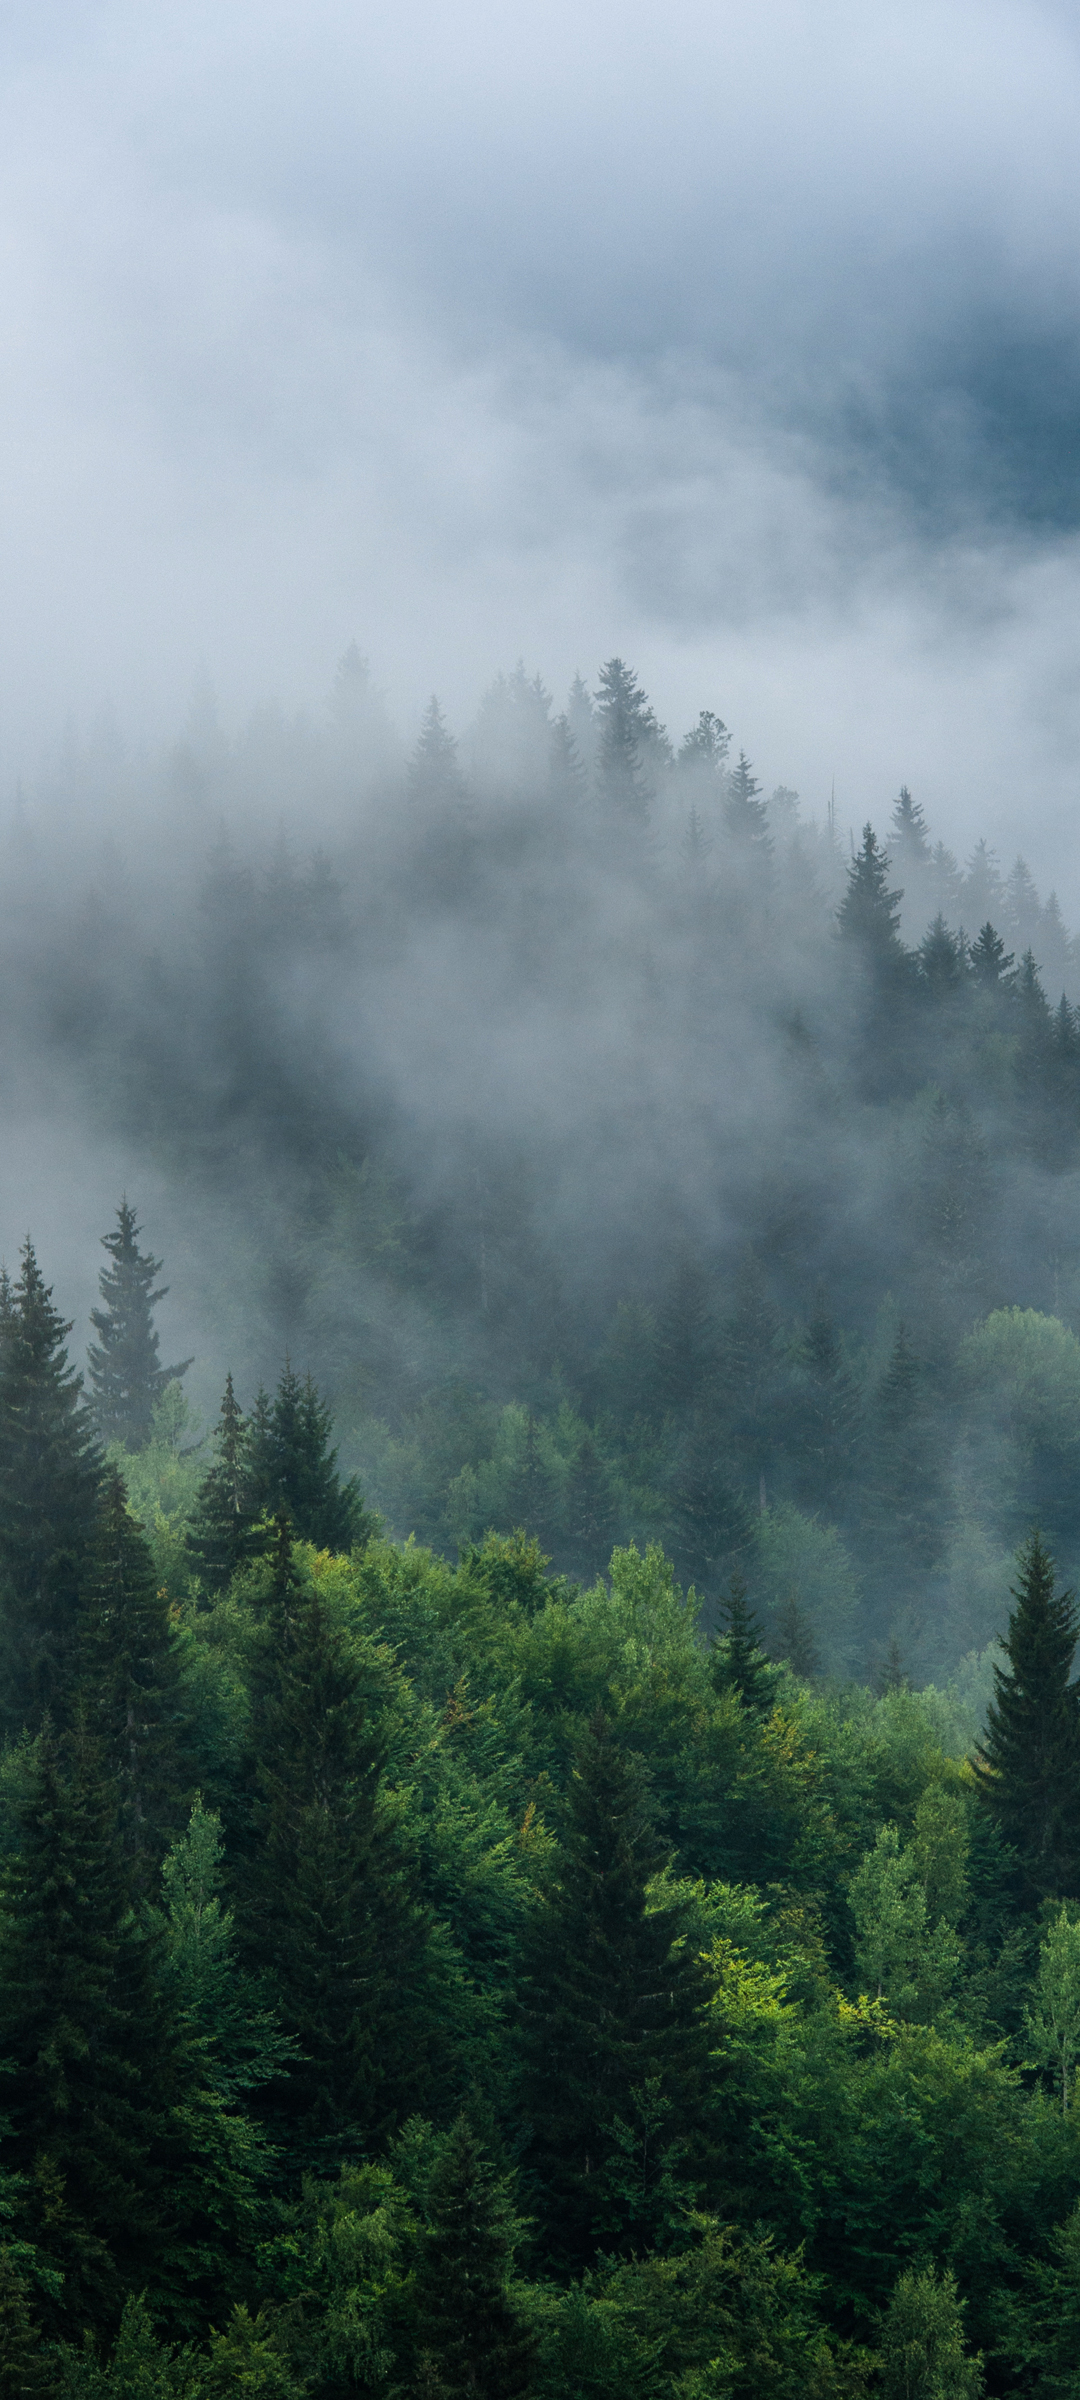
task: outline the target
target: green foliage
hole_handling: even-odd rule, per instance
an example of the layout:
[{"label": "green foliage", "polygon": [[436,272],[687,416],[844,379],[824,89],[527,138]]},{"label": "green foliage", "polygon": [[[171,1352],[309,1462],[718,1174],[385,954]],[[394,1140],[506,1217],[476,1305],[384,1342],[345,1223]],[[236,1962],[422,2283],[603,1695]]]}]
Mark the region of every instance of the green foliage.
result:
[{"label": "green foliage", "polygon": [[963,2338],[963,2312],[954,2277],[946,2271],[939,2279],[933,2268],[907,2270],[899,2279],[884,2321],[881,2345],[881,2388],[884,2400],[979,2400],[984,2387],[980,2359],[967,2355]]},{"label": "green foliage", "polygon": [[[376,1529],[363,1504],[355,1478],[343,1483],[337,1471],[337,1450],[331,1449],[332,1413],[320,1398],[310,1374],[302,1381],[286,1360],[271,1404],[258,1406],[247,1432],[247,1462],[252,1506],[257,1512],[286,1513],[297,1537],[322,1549],[345,1551]],[[221,1499],[237,1514],[235,1499],[236,1466],[231,1454],[243,1436],[239,1429],[226,1422],[224,1402],[220,1471],[225,1487]]]},{"label": "green foliage", "polygon": [[4,1725],[15,1736],[25,1725],[36,1731],[47,1708],[63,1709],[76,1634],[76,1595],[79,1575],[92,1532],[101,1460],[82,1398],[81,1378],[69,1368],[63,1339],[70,1330],[53,1306],[28,1238],[17,1282],[0,1293],[0,1702]]},{"label": "green foliage", "polygon": [[1079,1622],[1071,1593],[1057,1592],[1053,1562],[1036,1530],[1019,1555],[1019,1575],[1005,1641],[1008,1668],[995,1667],[995,1697],[989,1709],[979,1772],[979,1788],[1005,1839],[1016,1849],[1032,1889],[1040,1894],[1070,1894],[1080,1888],[1080,1691],[1070,1680]]}]

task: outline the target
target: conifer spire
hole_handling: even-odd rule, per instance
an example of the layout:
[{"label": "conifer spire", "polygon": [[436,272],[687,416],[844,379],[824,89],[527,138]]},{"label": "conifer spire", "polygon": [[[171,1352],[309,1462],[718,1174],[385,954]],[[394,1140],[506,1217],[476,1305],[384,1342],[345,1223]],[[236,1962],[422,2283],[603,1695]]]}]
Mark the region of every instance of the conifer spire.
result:
[{"label": "conifer spire", "polygon": [[153,1428],[153,1410],[167,1383],[183,1376],[192,1362],[190,1358],[166,1368],[159,1361],[159,1338],[153,1324],[153,1311],[170,1287],[152,1288],[163,1262],[139,1251],[137,1236],[140,1230],[135,1213],[125,1195],[117,1211],[117,1229],[101,1238],[111,1264],[100,1272],[99,1285],[103,1307],[91,1310],[91,1321],[99,1337],[88,1353],[94,1412],[104,1441],[119,1441],[132,1450],[148,1443]]}]

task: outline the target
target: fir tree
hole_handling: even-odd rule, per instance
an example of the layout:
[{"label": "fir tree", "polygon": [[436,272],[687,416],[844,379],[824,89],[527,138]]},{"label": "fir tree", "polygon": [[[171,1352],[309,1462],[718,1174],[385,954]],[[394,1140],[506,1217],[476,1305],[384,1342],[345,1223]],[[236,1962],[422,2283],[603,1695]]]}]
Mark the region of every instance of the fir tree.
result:
[{"label": "fir tree", "polygon": [[63,2274],[62,2295],[49,2311],[54,2327],[73,2330],[114,2319],[125,2288],[161,2271],[158,2244],[174,2203],[169,2187],[179,2148],[172,2112],[184,2090],[183,2043],[158,1994],[153,1940],[134,1917],[118,1827],[115,1789],[82,1718],[62,1751],[48,1723],[25,1761],[16,1850],[5,1859],[0,1902],[5,1967],[0,1992],[0,2095],[9,2127],[8,2163],[27,2179],[20,2230],[37,2243],[43,2263]]},{"label": "fir tree", "polygon": [[728,774],[724,805],[724,819],[730,837],[739,848],[759,858],[771,856],[772,845],[769,833],[767,804],[761,797],[761,787],[754,777],[745,753],[740,752],[735,769]]},{"label": "fir tree", "polygon": [[121,1839],[136,1886],[144,1891],[180,1821],[182,1777],[181,1754],[185,1714],[179,1660],[170,1622],[167,1594],[160,1590],[148,1546],[127,1508],[124,1482],[115,1467],[106,1476],[99,1506],[95,1539],[80,1599],[79,1691],[93,1707],[94,1721],[118,1795]]},{"label": "fir tree", "polygon": [[735,1692],[742,1704],[753,1715],[766,1715],[772,1707],[774,1677],[762,1647],[760,1626],[748,1603],[748,1588],[744,1578],[737,1570],[730,1578],[728,1594],[721,1604],[720,1633],[712,1654],[714,1680],[719,1688]]},{"label": "fir tree", "polygon": [[911,1348],[905,1327],[901,1325],[866,1421],[867,1456],[862,1517],[863,1537],[879,1570],[888,1568],[904,1590],[936,1564],[942,1547],[944,1501],[939,1438],[930,1409],[925,1371]]},{"label": "fir tree", "polygon": [[892,811],[892,826],[895,843],[901,859],[905,865],[917,870],[929,867],[931,860],[931,849],[922,805],[914,801],[906,784],[901,789]]},{"label": "fir tree", "polygon": [[898,934],[900,904],[904,893],[889,888],[890,858],[881,848],[871,825],[864,826],[862,848],[852,859],[846,888],[838,914],[839,929],[845,938],[860,945],[869,955],[882,959],[898,956],[900,949]]},{"label": "fir tree", "polygon": [[407,1891],[403,1863],[379,1793],[385,1750],[365,1702],[365,1676],[380,1673],[379,1661],[348,1633],[315,1588],[304,1588],[296,1574],[284,1527],[274,1558],[267,1618],[268,1653],[253,1696],[253,1748],[256,1765],[255,1852],[247,1872],[240,1926],[253,1968],[269,1972],[282,2031],[296,2045],[297,2059],[286,2080],[269,2088],[270,2121],[288,2138],[294,2163],[328,2165],[350,2149],[363,2149],[385,2134],[424,2093],[425,2037],[422,1994],[427,1922]]},{"label": "fir tree", "polygon": [[685,1251],[676,1261],[656,1316],[655,1366],[654,1384],[657,1403],[662,1412],[680,1416],[695,1409],[706,1395],[717,1371],[717,1338],[709,1279],[695,1258]]},{"label": "fir tree", "polygon": [[641,825],[647,821],[652,790],[648,768],[650,759],[664,744],[664,733],[631,669],[619,658],[611,658],[601,670],[596,698],[599,732],[596,776],[601,799]]},{"label": "fir tree", "polygon": [[187,1538],[190,1558],[207,1591],[216,1596],[226,1589],[234,1574],[255,1556],[263,1541],[251,1464],[248,1426],[236,1400],[231,1372],[227,1376],[216,1436],[217,1456],[199,1488]]},{"label": "fir tree", "polygon": [[271,1406],[260,1392],[249,1430],[250,1496],[253,1509],[287,1513],[295,1537],[321,1548],[343,1553],[369,1536],[374,1524],[365,1509],[355,1478],[342,1482],[337,1470],[337,1450],[331,1449],[332,1413],[320,1399],[310,1374],[302,1382],[287,1359]]},{"label": "fir tree", "polygon": [[995,1696],[990,1706],[978,1771],[979,1789],[1003,1836],[1020,1858],[1030,1889],[1036,1896],[1070,1897],[1080,1892],[1080,1687],[1070,1680],[1080,1621],[1072,1593],[1055,1591],[1055,1567],[1036,1529],[1018,1555],[1018,1582],[1011,1588],[1015,1604],[1004,1640],[1009,1665],[995,1668]]},{"label": "fir tree", "polygon": [[997,934],[993,925],[987,920],[969,951],[970,970],[977,985],[982,989],[1011,988],[1015,980],[1013,954],[1006,952],[1004,940]]},{"label": "fir tree", "polygon": [[615,1536],[617,1519],[611,1477],[592,1435],[586,1431],[580,1441],[566,1481],[564,1517],[571,1570],[589,1581],[602,1573],[608,1565]]},{"label": "fir tree", "polygon": [[1004,891],[995,855],[982,838],[976,845],[968,864],[963,887],[963,904],[966,922],[983,924],[990,920],[1001,922]]},{"label": "fir tree", "polygon": [[454,2400],[518,2400],[530,2390],[535,2343],[507,2291],[515,2242],[522,2230],[513,2213],[507,2181],[500,2178],[467,2118],[461,2115],[443,2138],[427,2189],[427,2221],[422,2238],[417,2277],[417,2305],[421,2343],[443,2393]]},{"label": "fir tree", "polygon": [[43,2348],[40,2326],[31,2310],[30,2287],[20,2270],[10,2242],[0,2247],[0,2391],[6,2400],[45,2400],[56,2391],[54,2360]]},{"label": "fir tree", "polygon": [[548,2256],[572,2271],[588,2265],[597,2254],[651,2245],[684,2210],[695,2188],[688,2161],[706,2074],[700,1971],[690,1944],[684,1946],[682,1902],[650,1903],[649,1885],[668,1855],[656,1832],[648,1777],[642,1760],[618,1746],[606,1718],[598,1715],[578,1748],[570,1784],[567,1823],[556,1880],[537,1911],[527,1949],[522,2019],[526,2053],[526,2107],[531,2127],[529,2162]]},{"label": "fir tree", "polygon": [[967,962],[963,937],[950,932],[940,911],[918,947],[917,954],[921,974],[931,994],[937,1000],[964,989]]},{"label": "fir tree", "polygon": [[79,1378],[69,1367],[64,1340],[70,1329],[53,1306],[51,1288],[44,1285],[30,1240],[26,1240],[19,1279],[6,1293],[0,1317],[0,1639],[4,1720],[11,1731],[38,1726],[47,1706],[63,1708],[75,1638],[78,1582],[93,1528],[101,1465]]},{"label": "fir tree", "polygon": [[579,804],[584,796],[586,780],[585,769],[571,729],[568,716],[564,713],[553,721],[549,739],[549,785],[556,801]]},{"label": "fir tree", "polygon": [[722,784],[730,745],[730,736],[722,720],[711,710],[702,710],[696,724],[684,737],[677,755],[679,769],[693,771],[719,788]]},{"label": "fir tree", "polygon": [[152,1288],[163,1262],[139,1251],[137,1219],[125,1196],[117,1212],[117,1230],[101,1238],[112,1263],[100,1273],[99,1286],[103,1307],[91,1310],[91,1320],[99,1339],[88,1351],[94,1413],[103,1441],[122,1443],[131,1450],[142,1448],[151,1439],[154,1407],[168,1382],[182,1377],[193,1362],[189,1359],[164,1369],[159,1363],[159,1338],[153,1324],[153,1311],[169,1287]]},{"label": "fir tree", "polygon": [[457,744],[447,728],[438,699],[433,695],[424,714],[420,732],[408,768],[409,789],[414,799],[431,804],[459,801],[463,794],[463,782],[457,759]]},{"label": "fir tree", "polygon": [[715,1419],[703,1414],[690,1421],[678,1441],[669,1489],[669,1540],[678,1574],[702,1596],[713,1596],[734,1552],[744,1549],[750,1533],[749,1514],[725,1459],[719,1427]]},{"label": "fir tree", "polygon": [[858,1437],[861,1408],[860,1393],[822,1289],[818,1292],[810,1321],[794,1348],[793,1359],[800,1380],[796,1401],[796,1460],[800,1489],[811,1506],[833,1510],[849,1477]]}]

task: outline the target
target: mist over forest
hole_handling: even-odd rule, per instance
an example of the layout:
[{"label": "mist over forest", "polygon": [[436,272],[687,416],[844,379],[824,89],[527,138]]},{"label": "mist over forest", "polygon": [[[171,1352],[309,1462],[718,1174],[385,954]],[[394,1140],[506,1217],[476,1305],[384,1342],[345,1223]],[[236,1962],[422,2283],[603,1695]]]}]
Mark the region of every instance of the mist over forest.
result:
[{"label": "mist over forest", "polygon": [[915,1679],[948,1679],[1001,1631],[1014,1546],[1037,1517],[1068,1573],[1080,1566],[1080,1295],[1078,958],[1055,897],[982,839],[958,862],[904,785],[871,829],[843,835],[782,785],[767,793],[716,708],[668,732],[631,667],[616,658],[557,702],[522,665],[496,677],[458,738],[435,699],[407,752],[355,646],[344,655],[322,719],[262,720],[229,742],[207,705],[163,760],[111,798],[118,828],[106,849],[79,830],[79,781],[27,804],[7,846],[4,996],[8,1105],[54,1116],[131,1190],[169,1262],[171,1319],[207,1424],[228,1370],[247,1405],[288,1356],[330,1399],[342,1456],[389,1527],[450,1555],[491,1528],[534,1533],[558,1570],[591,1580],[617,1542],[659,1540],[708,1609],[739,1564],[775,1647],[794,1604],[822,1669],[873,1677],[891,1651]]}]

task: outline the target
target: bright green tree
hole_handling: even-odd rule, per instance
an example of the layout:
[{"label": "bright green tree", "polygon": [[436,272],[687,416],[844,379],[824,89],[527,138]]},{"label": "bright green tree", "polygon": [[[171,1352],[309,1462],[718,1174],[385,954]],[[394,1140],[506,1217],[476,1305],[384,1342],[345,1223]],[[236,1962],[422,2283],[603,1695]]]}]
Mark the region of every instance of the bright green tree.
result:
[{"label": "bright green tree", "polygon": [[880,2355],[882,2400],[978,2400],[984,2388],[980,2358],[967,2352],[964,2341],[963,2308],[953,2275],[947,2270],[939,2276],[933,2267],[907,2269],[898,2280],[883,2323]]},{"label": "bright green tree", "polygon": [[1080,2052],[1080,1926],[1062,1905],[1041,1944],[1034,2000],[1025,2025],[1026,2038],[1041,2063],[1053,2066],[1060,2090],[1063,2115],[1067,2113],[1074,2068]]}]

